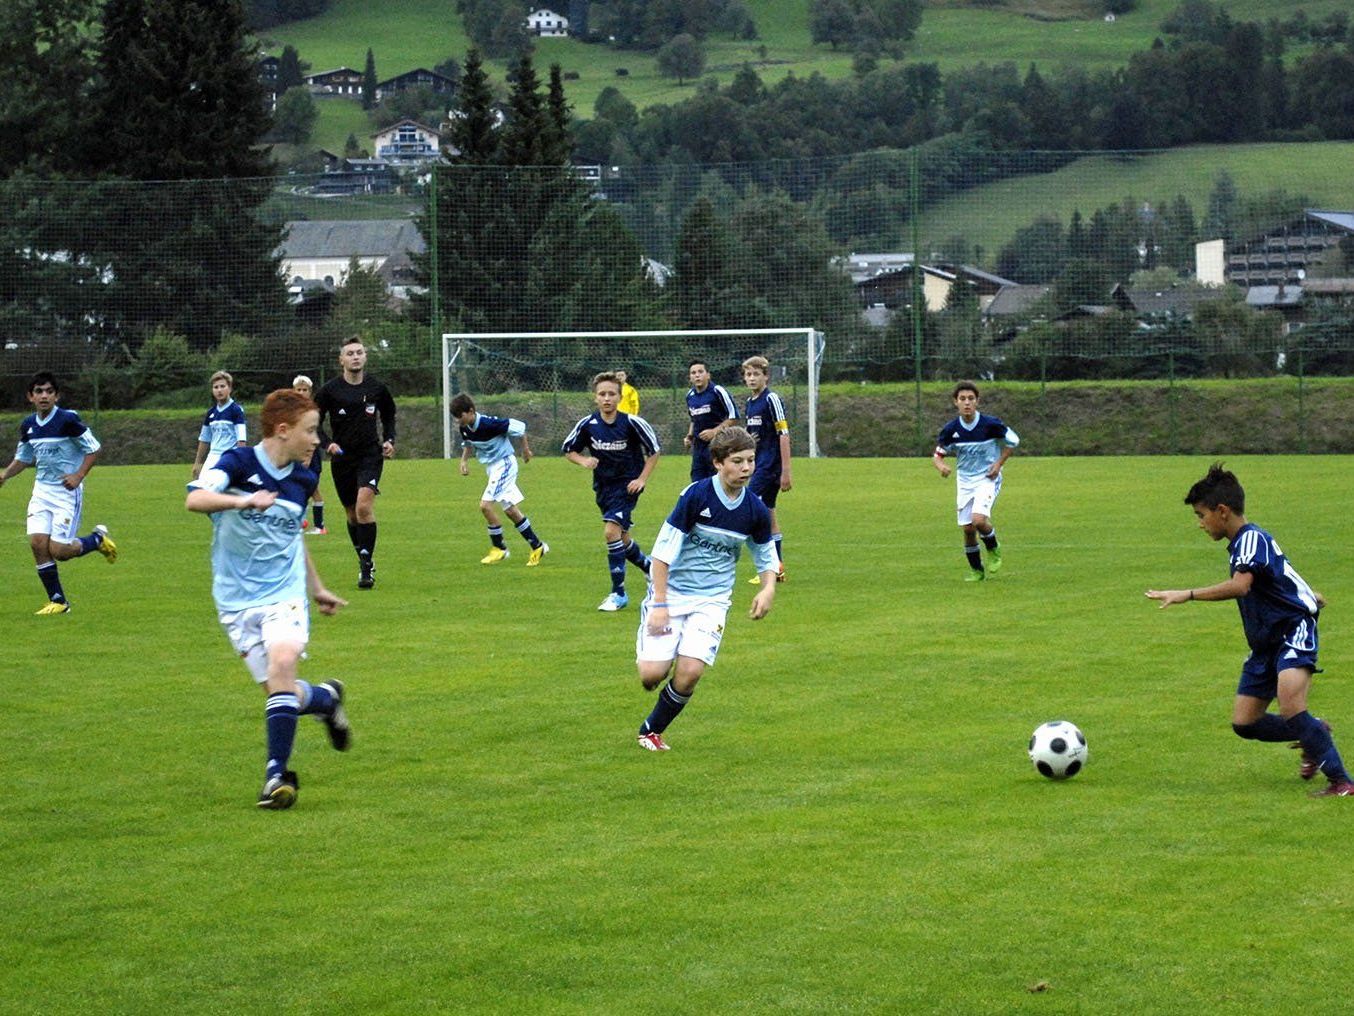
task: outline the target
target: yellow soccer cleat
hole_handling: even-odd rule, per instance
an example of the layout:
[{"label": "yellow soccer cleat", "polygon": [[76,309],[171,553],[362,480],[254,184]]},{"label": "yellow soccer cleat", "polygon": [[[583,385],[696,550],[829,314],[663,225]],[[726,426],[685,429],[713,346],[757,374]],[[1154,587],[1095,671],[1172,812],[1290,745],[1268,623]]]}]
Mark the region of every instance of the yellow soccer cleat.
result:
[{"label": "yellow soccer cleat", "polygon": [[496,564],[506,559],[511,555],[509,550],[493,547],[487,555],[481,559],[481,564],[488,565]]},{"label": "yellow soccer cleat", "polygon": [[527,563],[527,567],[534,567],[539,565],[542,561],[544,556],[550,552],[549,544],[543,543],[541,545],[533,549],[530,554]]},{"label": "yellow soccer cleat", "polygon": [[101,533],[103,538],[97,549],[99,553],[103,555],[107,561],[111,564],[116,562],[118,555],[118,550],[116,544],[111,539],[108,533],[107,527],[103,525],[97,525],[94,532]]},{"label": "yellow soccer cleat", "polygon": [[71,608],[69,604],[64,602],[50,602],[35,612],[35,616],[64,614],[69,612]]}]

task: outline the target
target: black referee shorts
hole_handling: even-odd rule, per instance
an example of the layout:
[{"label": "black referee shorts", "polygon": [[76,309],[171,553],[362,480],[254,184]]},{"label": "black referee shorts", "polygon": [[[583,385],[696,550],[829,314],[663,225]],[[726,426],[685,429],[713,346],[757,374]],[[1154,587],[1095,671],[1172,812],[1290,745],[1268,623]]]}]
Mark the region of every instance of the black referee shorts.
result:
[{"label": "black referee shorts", "polygon": [[384,461],[382,454],[379,450],[374,453],[357,454],[347,453],[330,457],[330,466],[336,492],[341,503],[347,508],[356,505],[358,490],[367,486],[376,494],[380,494],[379,487]]}]

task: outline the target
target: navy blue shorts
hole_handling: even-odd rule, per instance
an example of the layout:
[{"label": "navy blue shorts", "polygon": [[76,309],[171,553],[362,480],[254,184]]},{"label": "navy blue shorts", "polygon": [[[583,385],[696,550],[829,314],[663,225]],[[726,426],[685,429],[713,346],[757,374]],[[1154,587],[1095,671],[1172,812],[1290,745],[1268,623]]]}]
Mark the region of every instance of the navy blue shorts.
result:
[{"label": "navy blue shorts", "polygon": [[748,487],[770,508],[774,508],[780,491],[780,479],[779,474],[773,476],[769,474],[754,474],[749,481]]},{"label": "navy blue shorts", "polygon": [[625,533],[631,528],[633,510],[639,498],[639,494],[632,494],[626,489],[629,481],[617,481],[595,486],[595,501],[601,512],[603,521],[617,523]]},{"label": "navy blue shorts", "polygon": [[1316,622],[1312,619],[1305,619],[1296,623],[1285,636],[1281,644],[1271,649],[1253,651],[1243,664],[1236,694],[1269,700],[1277,697],[1277,678],[1280,671],[1297,668],[1305,668],[1317,673],[1318,644]]},{"label": "navy blue shorts", "polygon": [[693,445],[690,475],[692,483],[715,475],[716,471],[711,459],[708,446]]}]

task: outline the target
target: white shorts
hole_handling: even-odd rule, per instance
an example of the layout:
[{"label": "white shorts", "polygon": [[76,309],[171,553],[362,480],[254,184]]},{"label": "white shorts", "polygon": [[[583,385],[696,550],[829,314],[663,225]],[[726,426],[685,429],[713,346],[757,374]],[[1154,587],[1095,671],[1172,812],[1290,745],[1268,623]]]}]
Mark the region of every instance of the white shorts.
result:
[{"label": "white shorts", "polygon": [[486,465],[487,481],[481,500],[487,502],[496,502],[505,508],[514,506],[523,501],[524,496],[516,484],[518,472],[518,460],[514,455]]},{"label": "white shorts", "polygon": [[668,633],[657,636],[650,634],[647,626],[651,597],[646,597],[641,606],[639,627],[636,640],[636,661],[662,662],[674,660],[679,655],[701,660],[707,667],[714,663],[722,640],[728,608],[727,604],[722,601],[706,599],[681,601],[670,598]]},{"label": "white shorts", "polygon": [[256,682],[263,684],[267,678],[268,651],[275,643],[291,643],[303,647],[308,643],[309,627],[308,603],[303,597],[259,607],[254,607],[239,611],[221,611],[218,616],[234,650],[241,656]]},{"label": "white shorts", "polygon": [[27,535],[44,534],[59,542],[74,542],[82,515],[83,486],[71,491],[58,484],[35,483],[28,507],[27,520]]},{"label": "white shorts", "polygon": [[995,501],[1001,489],[1003,475],[999,474],[995,481],[984,476],[976,480],[959,481],[957,488],[957,523],[962,526],[970,524],[976,515],[990,518]]},{"label": "white shorts", "polygon": [[213,451],[209,451],[204,460],[202,467],[201,472],[205,472],[215,466],[221,457],[221,453]]}]

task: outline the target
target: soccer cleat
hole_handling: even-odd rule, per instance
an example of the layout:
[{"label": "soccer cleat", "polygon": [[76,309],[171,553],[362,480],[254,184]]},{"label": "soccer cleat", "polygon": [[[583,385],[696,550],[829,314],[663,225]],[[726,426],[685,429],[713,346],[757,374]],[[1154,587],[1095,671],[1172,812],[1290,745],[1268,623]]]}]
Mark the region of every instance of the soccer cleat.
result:
[{"label": "soccer cleat", "polygon": [[479,562],[484,565],[490,565],[498,563],[506,559],[510,556],[510,551],[504,548],[492,547],[490,552]]},{"label": "soccer cleat", "polygon": [[375,571],[374,564],[369,558],[361,558],[359,579],[357,585],[359,589],[369,589],[373,588],[375,583],[374,574]]},{"label": "soccer cleat", "polygon": [[34,613],[37,616],[64,614],[70,612],[70,603],[53,601],[48,603],[43,607]]},{"label": "soccer cleat", "polygon": [[986,576],[985,572],[973,569],[970,569],[964,580],[965,582],[974,583],[984,581]]},{"label": "soccer cleat", "polygon": [[[1312,758],[1303,749],[1298,772],[1301,779],[1307,781],[1312,780],[1320,769],[1320,762]],[[1328,722],[1318,718],[1319,722],[1328,734],[1332,731]],[[1295,742],[1288,745],[1292,749],[1302,749],[1300,742]]]},{"label": "soccer cleat", "polygon": [[281,776],[275,776],[267,780],[261,792],[257,804],[259,808],[271,810],[283,810],[291,807],[295,802],[299,786],[299,781],[295,772],[287,769]]},{"label": "soccer cleat", "polygon": [[655,732],[642,732],[638,734],[637,740],[640,747],[649,751],[666,751],[670,750],[670,746],[666,744],[659,733]]},{"label": "soccer cleat", "polygon": [[748,582],[747,584],[760,585],[760,575],[754,575]]},{"label": "soccer cleat", "polygon": [[331,744],[334,749],[341,752],[348,750],[350,743],[350,726],[343,704],[345,689],[343,682],[336,680],[330,680],[319,685],[328,691],[334,699],[333,711],[319,717],[326,727]]},{"label": "soccer cleat", "polygon": [[305,531],[305,535],[312,536],[319,536],[328,534],[327,528],[310,526]]},{"label": "soccer cleat", "polygon": [[1002,558],[999,546],[988,551],[987,550],[986,570],[990,573],[994,574],[1002,568]]},{"label": "soccer cleat", "polygon": [[539,565],[542,561],[544,556],[549,553],[550,549],[548,544],[543,542],[537,547],[532,549],[527,562],[527,567],[534,567]]},{"label": "soccer cleat", "polygon": [[621,610],[628,606],[628,596],[623,593],[618,594],[613,592],[606,597],[598,607],[598,611],[607,612],[616,612]]},{"label": "soccer cleat", "polygon": [[118,550],[116,545],[109,536],[107,527],[103,525],[96,525],[94,531],[101,534],[103,538],[97,548],[98,552],[111,564],[117,560],[118,554]]},{"label": "soccer cleat", "polygon": [[1319,791],[1312,792],[1310,796],[1315,797],[1337,797],[1354,796],[1354,782],[1347,781],[1330,782],[1326,787]]},{"label": "soccer cleat", "polygon": [[781,584],[786,581],[786,572],[783,563],[778,565],[776,581]]}]

